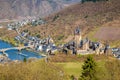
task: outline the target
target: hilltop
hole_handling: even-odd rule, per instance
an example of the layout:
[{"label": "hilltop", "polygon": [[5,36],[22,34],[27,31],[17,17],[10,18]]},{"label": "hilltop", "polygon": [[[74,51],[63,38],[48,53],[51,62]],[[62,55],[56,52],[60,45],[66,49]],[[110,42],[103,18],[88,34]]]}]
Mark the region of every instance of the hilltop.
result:
[{"label": "hilltop", "polygon": [[73,0],[75,1],[71,0],[0,0],[0,19],[23,19],[28,18],[39,17],[37,16],[41,17],[45,17],[48,16],[53,13],[58,11],[66,7],[67,6],[74,4],[81,1],[82,0]]}]

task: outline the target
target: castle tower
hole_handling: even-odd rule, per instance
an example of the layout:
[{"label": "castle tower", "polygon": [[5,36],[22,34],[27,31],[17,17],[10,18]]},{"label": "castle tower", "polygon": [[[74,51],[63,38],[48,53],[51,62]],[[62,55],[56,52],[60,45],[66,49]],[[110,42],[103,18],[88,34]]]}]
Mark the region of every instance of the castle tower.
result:
[{"label": "castle tower", "polygon": [[82,36],[81,31],[79,27],[77,27],[74,32],[74,38],[78,48],[79,45],[81,40],[82,40]]}]

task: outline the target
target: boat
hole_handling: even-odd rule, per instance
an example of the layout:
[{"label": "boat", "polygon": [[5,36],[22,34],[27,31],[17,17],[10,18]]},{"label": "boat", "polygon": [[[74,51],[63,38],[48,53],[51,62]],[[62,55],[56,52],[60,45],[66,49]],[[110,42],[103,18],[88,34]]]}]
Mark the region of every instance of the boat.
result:
[{"label": "boat", "polygon": [[26,57],[29,55],[23,54],[19,54]]},{"label": "boat", "polygon": [[20,53],[17,54],[27,57],[29,55],[24,54],[20,52]]}]

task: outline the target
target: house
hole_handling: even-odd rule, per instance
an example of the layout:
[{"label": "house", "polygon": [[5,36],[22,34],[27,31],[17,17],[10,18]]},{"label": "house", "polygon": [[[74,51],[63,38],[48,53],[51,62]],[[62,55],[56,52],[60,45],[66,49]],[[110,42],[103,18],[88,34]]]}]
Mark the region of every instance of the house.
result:
[{"label": "house", "polygon": [[12,30],[11,26],[10,28],[9,26],[8,30]]},{"label": "house", "polygon": [[41,19],[40,18],[37,22],[39,25],[44,24],[45,24],[45,21]]},{"label": "house", "polygon": [[117,52],[113,52],[113,55],[118,58],[120,58],[120,51],[115,51]]},{"label": "house", "polygon": [[38,51],[43,51],[43,45],[38,45],[36,49]]},{"label": "house", "polygon": [[22,32],[21,35],[22,36],[24,37],[28,35],[28,33],[24,32]]},{"label": "house", "polygon": [[50,37],[46,38],[46,44],[53,44],[54,43],[53,39],[49,36]]},{"label": "house", "polygon": [[42,39],[44,40],[41,40],[41,44],[46,44],[46,39]]},{"label": "house", "polygon": [[63,48],[65,48],[71,50],[75,47],[76,47],[76,43],[74,41],[70,41],[72,42],[69,42],[65,44],[64,44]]},{"label": "house", "polygon": [[114,56],[115,57],[120,58],[120,49],[118,48],[112,48],[112,52]]},{"label": "house", "polygon": [[12,30],[12,25],[10,24],[7,25],[8,30]]},{"label": "house", "polygon": [[20,36],[16,36],[15,39],[16,40],[21,41],[21,37]]},{"label": "house", "polygon": [[100,55],[98,54],[104,54],[104,45],[101,43],[97,42],[96,46],[97,45],[95,52],[96,50],[96,54]]},{"label": "house", "polygon": [[84,50],[88,51],[89,49],[89,42],[88,38],[84,38],[86,39],[81,40],[79,46],[82,50]]}]

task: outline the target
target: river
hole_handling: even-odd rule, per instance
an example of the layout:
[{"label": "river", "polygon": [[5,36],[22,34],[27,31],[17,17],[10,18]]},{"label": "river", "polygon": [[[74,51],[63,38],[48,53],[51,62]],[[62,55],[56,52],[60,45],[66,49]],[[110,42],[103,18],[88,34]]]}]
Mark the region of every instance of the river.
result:
[{"label": "river", "polygon": [[[9,50],[5,52],[8,56],[9,59],[12,60],[23,60],[24,58],[28,58],[26,59],[34,57],[35,58],[42,58],[42,56],[34,52],[29,51],[25,50],[20,51],[20,52],[17,50]],[[0,40],[0,49],[14,47],[12,45],[6,42]],[[3,53],[1,52],[0,52],[1,55]],[[20,54],[25,54],[23,55],[22,55]],[[25,55],[26,55],[27,56],[23,56]]]}]

